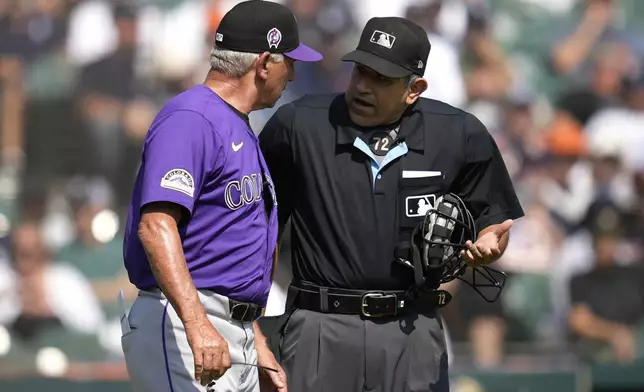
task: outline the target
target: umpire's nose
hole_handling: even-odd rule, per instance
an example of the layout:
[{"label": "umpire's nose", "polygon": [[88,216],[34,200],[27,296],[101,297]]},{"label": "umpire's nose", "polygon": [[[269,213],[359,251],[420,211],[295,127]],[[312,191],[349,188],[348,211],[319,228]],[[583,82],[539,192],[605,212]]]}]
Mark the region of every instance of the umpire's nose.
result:
[{"label": "umpire's nose", "polygon": [[358,79],[355,86],[356,87],[356,91],[360,94],[369,94],[370,92],[369,86],[367,80],[367,78],[363,75],[358,74],[360,75],[357,76]]}]

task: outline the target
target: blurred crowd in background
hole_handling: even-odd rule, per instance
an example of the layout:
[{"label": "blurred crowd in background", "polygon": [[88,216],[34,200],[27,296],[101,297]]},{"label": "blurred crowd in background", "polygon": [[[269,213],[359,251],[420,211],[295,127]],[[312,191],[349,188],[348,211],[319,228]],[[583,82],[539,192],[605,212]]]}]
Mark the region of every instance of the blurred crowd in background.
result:
[{"label": "blurred crowd in background", "polygon": [[[514,350],[525,353],[562,352],[593,362],[630,363],[644,357],[644,73],[644,0],[281,0],[297,14],[302,40],[326,56],[321,63],[296,65],[296,78],[274,108],[251,114],[251,124],[257,134],[278,106],[308,93],[340,92],[345,88],[352,65],[340,61],[341,56],[355,47],[363,25],[372,16],[404,16],[426,28],[432,47],[427,66],[428,96],[474,113],[487,127],[500,147],[527,215],[512,226],[510,247],[497,265],[510,275],[501,300],[489,305],[466,285],[451,284],[455,299],[443,314],[457,358],[481,369],[499,366]],[[169,97],[204,80],[218,20],[237,1],[225,0],[0,0],[0,363],[6,372],[43,345],[59,345],[71,360],[121,360],[118,293],[122,288],[129,303],[137,296],[124,271],[121,250],[123,225],[144,136],[157,110]]]}]

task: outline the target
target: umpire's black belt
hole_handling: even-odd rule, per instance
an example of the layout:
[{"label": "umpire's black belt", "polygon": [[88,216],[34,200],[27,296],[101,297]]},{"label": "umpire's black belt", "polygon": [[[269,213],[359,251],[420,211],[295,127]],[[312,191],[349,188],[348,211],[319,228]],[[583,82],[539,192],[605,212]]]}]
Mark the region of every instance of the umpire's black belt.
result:
[{"label": "umpire's black belt", "polygon": [[452,299],[449,292],[441,290],[424,291],[414,298],[405,291],[374,291],[343,289],[323,287],[306,282],[292,282],[291,287],[293,298],[292,307],[324,313],[360,315],[369,318],[392,317],[429,312],[445,305]]}]

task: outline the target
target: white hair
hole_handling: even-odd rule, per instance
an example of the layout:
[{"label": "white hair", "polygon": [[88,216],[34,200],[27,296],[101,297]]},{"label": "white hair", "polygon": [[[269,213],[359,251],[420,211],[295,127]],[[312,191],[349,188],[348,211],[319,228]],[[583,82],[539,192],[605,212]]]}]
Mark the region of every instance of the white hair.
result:
[{"label": "white hair", "polygon": [[[221,73],[229,77],[237,78],[241,77],[250,71],[255,61],[259,58],[259,54],[256,53],[240,52],[220,48],[215,45],[211,51],[210,56],[210,63],[211,69]],[[279,63],[284,61],[284,56],[281,54],[271,54],[270,59],[271,62]]]},{"label": "white hair", "polygon": [[415,81],[421,78],[421,77],[415,74],[411,74],[408,78],[406,82],[406,87],[409,88],[410,88]]}]

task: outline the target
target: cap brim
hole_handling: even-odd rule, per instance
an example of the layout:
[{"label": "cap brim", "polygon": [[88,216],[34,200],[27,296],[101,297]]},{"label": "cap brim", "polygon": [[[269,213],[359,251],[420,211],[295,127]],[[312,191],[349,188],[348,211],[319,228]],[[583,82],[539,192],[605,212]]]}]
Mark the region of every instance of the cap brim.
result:
[{"label": "cap brim", "polygon": [[413,72],[409,70],[391,62],[385,59],[364,51],[356,50],[349,53],[342,57],[342,61],[353,62],[361,64],[370,68],[380,74],[390,78],[400,78],[408,76]]},{"label": "cap brim", "polygon": [[300,44],[297,48],[289,52],[285,52],[284,55],[288,56],[288,57],[298,61],[309,62],[316,62],[321,60],[324,58],[321,54],[307,46],[302,44]]}]

